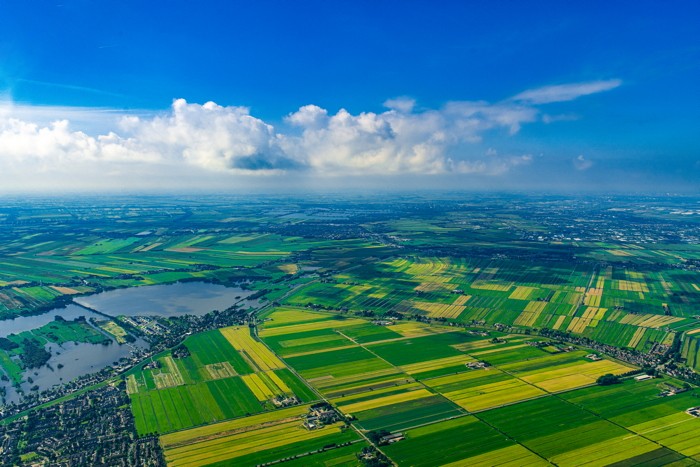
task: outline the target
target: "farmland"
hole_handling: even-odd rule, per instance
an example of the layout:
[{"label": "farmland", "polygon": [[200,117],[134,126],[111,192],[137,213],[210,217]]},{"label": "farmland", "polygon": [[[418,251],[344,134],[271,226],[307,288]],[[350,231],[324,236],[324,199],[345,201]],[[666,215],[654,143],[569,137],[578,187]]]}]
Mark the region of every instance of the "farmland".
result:
[{"label": "farmland", "polygon": [[[175,329],[183,334],[111,380],[124,383],[138,436],[158,435],[170,465],[255,464],[284,460],[292,465],[357,465],[357,456],[375,433],[393,433],[405,438],[390,444],[372,441],[398,465],[435,465],[431,452],[441,451],[444,465],[575,465],[579,463],[691,464],[700,459],[694,443],[698,419],[685,410],[698,405],[696,370],[700,370],[700,253],[697,217],[692,199],[565,198],[460,195],[390,199],[175,198],[73,201],[70,208],[13,200],[0,210],[0,304],[0,318],[36,316],[78,297],[112,289],[196,281],[238,286],[259,298],[258,308],[232,307],[242,318],[234,326],[219,320],[225,313],[207,314],[208,327],[186,332],[187,319],[159,320],[162,333]],[[41,347],[76,341],[96,343],[112,338],[125,347],[132,336],[157,340],[116,317],[103,316],[93,322],[55,322],[7,337],[0,349],[0,373],[13,385],[29,377],[22,355],[41,356]],[[319,428],[304,428],[313,405],[329,402],[340,418]],[[618,375],[622,382],[605,386],[596,383],[605,375]],[[665,377],[636,381],[631,377],[644,371]]]},{"label": "farmland", "polygon": [[301,427],[301,417],[309,406],[300,406],[292,409],[287,409],[269,414],[248,417],[244,419],[212,425],[204,429],[195,429],[164,436],[162,440],[168,465],[177,466],[195,466],[208,465],[223,461],[236,463],[236,465],[255,465],[296,455],[310,453],[330,444],[341,444],[357,441],[359,437],[351,430],[343,429],[339,426],[328,425],[320,429],[310,431]]},{"label": "farmland", "polygon": [[295,396],[304,402],[314,401],[317,397],[272,354],[250,337],[249,328],[226,328],[192,336],[183,343],[190,353],[187,357],[177,359],[168,354],[160,356],[128,375],[128,387],[137,430],[140,434],[153,433],[164,433],[275,409],[270,400],[276,396]]}]

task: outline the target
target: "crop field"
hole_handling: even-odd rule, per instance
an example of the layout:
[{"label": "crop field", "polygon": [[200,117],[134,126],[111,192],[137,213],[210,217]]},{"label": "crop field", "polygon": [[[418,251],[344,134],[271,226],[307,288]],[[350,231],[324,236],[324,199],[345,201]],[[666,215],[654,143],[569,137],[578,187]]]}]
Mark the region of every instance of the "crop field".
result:
[{"label": "crop field", "polygon": [[[298,406],[262,415],[257,415],[163,436],[161,442],[165,450],[166,461],[172,466],[195,466],[208,465],[224,461],[238,465],[254,465],[309,453],[331,444],[341,444],[356,441],[360,437],[352,430],[343,430],[339,424],[326,426],[316,430],[308,430],[302,427],[301,415],[307,412],[308,406]],[[341,459],[345,452],[339,452]],[[307,458],[313,460],[313,454]]]},{"label": "crop field", "polygon": [[[234,285],[257,292],[260,313],[249,307],[250,323],[191,335],[184,342],[187,352],[164,350],[124,374],[138,435],[159,434],[170,465],[253,465],[284,460],[292,465],[356,465],[356,456],[374,430],[401,432],[406,438],[382,448],[398,465],[433,465],[438,451],[445,465],[597,465],[607,463],[625,465],[693,464],[700,461],[700,420],[685,411],[700,404],[697,390],[669,376],[641,382],[625,376],[620,384],[596,385],[599,376],[640,371],[636,366],[604,355],[665,369],[666,374],[679,376],[684,365],[700,371],[700,293],[697,200],[688,198],[581,198],[459,194],[439,199],[417,196],[384,201],[363,197],[354,200],[215,197],[204,199],[77,200],[73,206],[8,199],[0,214],[8,228],[0,230],[0,319],[40,313],[79,296],[109,289],[191,281]],[[22,338],[32,338],[39,346],[49,342],[124,340],[131,328],[106,318],[95,325],[57,323],[0,341],[0,372],[18,386],[24,370]],[[308,405],[326,398],[350,424],[308,431],[300,425]],[[278,409],[271,398],[296,395],[302,405]]]},{"label": "crop field", "polygon": [[[439,456],[442,465],[509,465],[549,465],[545,461],[525,448],[506,438],[498,432],[473,416],[464,416],[456,419],[433,424],[407,431],[406,440],[384,447],[388,455],[400,465],[427,466],[435,465],[436,456]],[[471,457],[477,458],[473,463]]]},{"label": "crop field", "polygon": [[[611,345],[649,351],[660,345],[671,346],[674,331],[696,330],[692,303],[700,306],[700,294],[685,277],[671,270],[663,272],[641,272],[616,266],[580,266],[550,268],[550,274],[542,275],[542,268],[511,260],[492,260],[440,258],[405,257],[364,265],[351,271],[336,274],[331,281],[310,284],[286,299],[287,304],[299,306],[320,306],[333,309],[372,310],[377,314],[398,313],[460,323],[481,322],[533,328],[548,328],[584,336]],[[696,344],[687,344],[686,353],[693,363],[697,354]],[[680,293],[682,298],[673,298]]]},{"label": "crop field", "polygon": [[[237,329],[229,328],[193,335],[184,342],[191,356],[175,359],[169,354],[159,357],[154,365],[131,374],[126,379],[137,430],[140,434],[153,433],[164,433],[274,409],[274,405],[269,402],[272,397],[279,395],[297,396],[301,401],[308,402],[317,398],[313,392],[286,368],[283,363],[261,344],[252,338],[247,327]],[[229,340],[234,340],[241,351],[237,351]]]},{"label": "crop field", "polygon": [[252,367],[260,371],[265,371],[285,368],[285,365],[280,361],[278,357],[271,352],[263,345],[251,336],[251,330],[247,327],[242,327],[225,328],[220,330],[221,334],[226,338],[233,348],[237,350],[246,360]]},{"label": "crop field", "polygon": [[[628,380],[621,384],[608,387],[596,386],[544,397],[480,412],[474,416],[465,416],[408,430],[404,441],[385,447],[387,454],[400,465],[435,465],[431,453],[438,452],[445,456],[443,465],[548,465],[552,463],[563,466],[586,465],[608,465],[618,462],[628,465],[696,465],[700,459],[697,441],[700,419],[684,412],[697,400],[696,390],[666,397],[659,397],[660,391],[680,385],[677,381],[648,380],[641,382]],[[532,420],[547,421],[534,424]],[[507,435],[495,437],[494,433]]]}]

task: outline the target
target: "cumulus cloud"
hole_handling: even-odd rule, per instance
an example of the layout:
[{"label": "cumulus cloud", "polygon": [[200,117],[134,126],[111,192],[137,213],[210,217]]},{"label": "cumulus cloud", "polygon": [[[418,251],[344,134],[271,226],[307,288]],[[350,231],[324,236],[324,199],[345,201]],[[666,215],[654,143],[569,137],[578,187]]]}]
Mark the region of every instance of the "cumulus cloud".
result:
[{"label": "cumulus cloud", "polygon": [[552,85],[525,91],[514,96],[511,100],[534,104],[545,104],[549,103],[570,101],[580,97],[614,89],[621,85],[622,81],[618,79],[612,79],[608,80],[603,80],[587,82]]},{"label": "cumulus cloud", "polygon": [[[305,105],[287,116],[279,129],[252,114],[247,107],[222,106],[212,102],[198,104],[176,99],[169,110],[159,113],[128,113],[102,109],[78,109],[0,106],[0,180],[22,174],[28,178],[33,173],[90,173],[96,176],[113,173],[115,177],[128,177],[130,173],[178,174],[278,174],[291,171],[327,175],[478,173],[496,175],[533,162],[531,155],[500,155],[496,149],[476,149],[481,143],[499,141],[517,134],[523,125],[560,120],[541,113],[536,104],[566,100],[618,86],[619,80],[554,86],[523,92],[514,98],[497,103],[482,101],[449,102],[438,109],[417,109],[415,100],[405,97],[386,100],[385,111],[353,114],[342,108],[334,113],[315,105]],[[577,170],[585,170],[593,164],[582,156],[573,161]],[[67,118],[49,118],[64,114]]]},{"label": "cumulus cloud", "polygon": [[174,101],[170,113],[148,119],[129,117],[122,121],[122,128],[133,133],[126,142],[131,146],[148,152],[157,151],[170,160],[179,160],[211,170],[265,170],[288,169],[297,166],[296,162],[285,156],[280,150],[279,137],[272,126],[250,115],[249,109],[244,107],[224,107],[210,101],[203,105],[187,103],[183,98]]}]

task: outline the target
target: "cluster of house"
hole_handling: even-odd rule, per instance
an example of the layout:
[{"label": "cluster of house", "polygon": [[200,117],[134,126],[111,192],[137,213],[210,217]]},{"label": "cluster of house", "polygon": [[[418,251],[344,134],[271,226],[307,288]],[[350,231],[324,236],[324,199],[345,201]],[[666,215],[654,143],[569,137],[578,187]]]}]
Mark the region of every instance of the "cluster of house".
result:
[{"label": "cluster of house", "polygon": [[468,367],[468,368],[473,369],[479,369],[486,368],[490,366],[487,362],[481,361],[475,361],[473,362],[469,362],[464,365]]},{"label": "cluster of house", "polygon": [[300,404],[300,401],[296,396],[292,395],[278,395],[271,399],[271,400],[274,405],[279,408],[283,407],[287,407]]},{"label": "cluster of house", "polygon": [[344,420],[343,416],[336,411],[330,404],[323,402],[321,403],[315,404],[309,407],[309,411],[304,417],[304,421],[303,425],[306,429],[311,430],[319,429],[326,425],[332,424],[336,422]]},{"label": "cluster of house", "polygon": [[165,333],[167,330],[164,326],[155,319],[149,317],[139,316],[132,317],[126,316],[122,316],[119,318],[128,324],[142,331],[148,335],[157,335]]},{"label": "cluster of house", "polygon": [[392,433],[381,437],[379,441],[379,445],[391,444],[402,440],[406,438],[405,437],[402,432],[395,432],[397,433]]}]

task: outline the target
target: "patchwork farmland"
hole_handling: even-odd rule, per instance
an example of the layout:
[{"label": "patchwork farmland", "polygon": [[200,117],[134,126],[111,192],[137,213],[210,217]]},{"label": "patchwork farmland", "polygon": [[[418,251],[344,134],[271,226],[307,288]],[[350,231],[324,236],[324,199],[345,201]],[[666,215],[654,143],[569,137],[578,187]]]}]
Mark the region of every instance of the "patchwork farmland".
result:
[{"label": "patchwork farmland", "polygon": [[[313,388],[302,392],[310,398],[330,402],[343,418],[319,430],[308,430],[304,425],[310,406],[302,404],[287,408],[258,407],[259,414],[233,415],[204,426],[174,431],[161,437],[169,465],[209,465],[224,461],[248,465],[293,458],[302,466],[337,458],[332,453],[337,450],[339,465],[356,465],[357,459],[341,453],[360,451],[375,434],[398,434],[400,440],[380,448],[397,465],[435,465],[435,452],[440,452],[440,465],[577,465],[610,462],[690,465],[700,461],[700,452],[692,441],[700,429],[700,419],[685,412],[700,398],[700,392],[674,379],[623,379],[621,384],[602,386],[595,383],[603,375],[639,374],[637,367],[535,336],[466,330],[462,328],[409,322],[384,325],[330,313],[310,312],[290,307],[273,308],[259,317],[258,338],[247,329],[233,328],[190,340],[193,360],[203,361],[195,342],[205,338],[221,344],[229,341],[228,354],[208,358],[234,363],[243,375],[232,379],[282,371],[302,386],[305,382]],[[228,398],[234,400],[247,394],[249,402],[255,400],[255,388],[245,383],[231,388]],[[532,417],[548,422],[532,427]]]},{"label": "patchwork farmland", "polygon": [[[131,323],[118,313],[85,321],[53,321],[0,338],[0,389],[16,389],[26,406],[4,405],[15,424],[34,405],[52,404],[81,390],[71,382],[48,394],[28,381],[39,373],[22,355],[42,356],[41,345],[65,356],[74,342],[129,347],[134,338],[153,346],[133,361],[101,369],[104,375],[79,384],[125,388],[138,441],[157,440],[171,465],[253,465],[271,463],[294,465],[351,465],[394,462],[399,465],[691,465],[700,461],[695,445],[697,414],[700,359],[700,252],[694,201],[665,199],[525,199],[495,196],[491,197],[442,199],[414,198],[383,200],[236,199],[180,200],[148,205],[148,200],[105,207],[86,202],[67,211],[52,205],[38,211],[19,202],[0,213],[13,227],[0,233],[0,318],[27,317],[69,304],[72,298],[120,288],[202,281],[236,287],[246,298],[200,316],[171,315]],[[21,452],[28,460],[42,459],[35,449]]]}]

